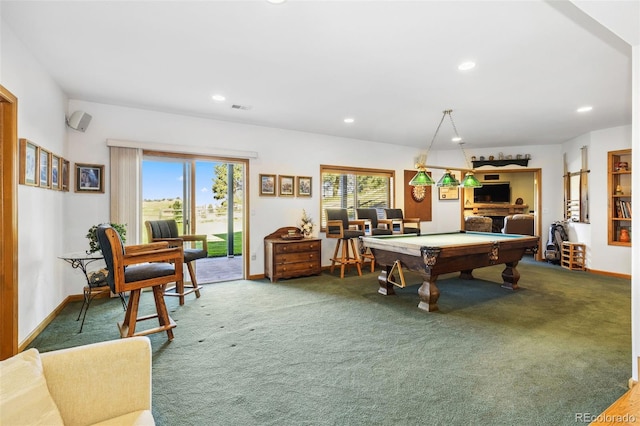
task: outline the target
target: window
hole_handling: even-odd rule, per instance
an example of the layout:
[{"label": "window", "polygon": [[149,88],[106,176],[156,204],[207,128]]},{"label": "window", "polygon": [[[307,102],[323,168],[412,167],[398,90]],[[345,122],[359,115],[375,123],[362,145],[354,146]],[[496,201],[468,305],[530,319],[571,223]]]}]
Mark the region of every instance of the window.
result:
[{"label": "window", "polygon": [[321,177],[321,229],[324,230],[326,224],[325,209],[330,208],[347,208],[351,220],[356,218],[355,208],[390,208],[393,204],[392,190],[395,172],[390,170],[380,170],[321,165],[320,171]]}]

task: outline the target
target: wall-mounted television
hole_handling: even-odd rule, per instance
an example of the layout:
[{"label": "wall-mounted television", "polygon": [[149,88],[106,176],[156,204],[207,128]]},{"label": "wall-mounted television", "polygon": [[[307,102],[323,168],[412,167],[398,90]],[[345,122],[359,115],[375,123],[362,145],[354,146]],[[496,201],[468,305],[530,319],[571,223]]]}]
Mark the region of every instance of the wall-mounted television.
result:
[{"label": "wall-mounted television", "polygon": [[478,188],[474,188],[474,203],[510,203],[511,198],[510,195],[510,183],[495,183],[491,184],[483,183],[483,186]]}]

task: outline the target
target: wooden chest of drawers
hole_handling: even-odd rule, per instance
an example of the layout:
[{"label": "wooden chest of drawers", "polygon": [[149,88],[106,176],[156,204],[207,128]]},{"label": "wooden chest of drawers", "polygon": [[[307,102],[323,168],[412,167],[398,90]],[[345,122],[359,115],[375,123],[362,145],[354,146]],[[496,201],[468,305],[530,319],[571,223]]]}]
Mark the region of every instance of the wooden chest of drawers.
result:
[{"label": "wooden chest of drawers", "polygon": [[271,282],[275,282],[281,278],[288,278],[312,275],[321,273],[321,240],[314,238],[307,238],[299,240],[287,240],[282,238],[282,235],[286,235],[289,229],[297,229],[288,227],[286,228],[281,228],[277,231],[264,238],[265,262],[265,277],[270,278]]}]

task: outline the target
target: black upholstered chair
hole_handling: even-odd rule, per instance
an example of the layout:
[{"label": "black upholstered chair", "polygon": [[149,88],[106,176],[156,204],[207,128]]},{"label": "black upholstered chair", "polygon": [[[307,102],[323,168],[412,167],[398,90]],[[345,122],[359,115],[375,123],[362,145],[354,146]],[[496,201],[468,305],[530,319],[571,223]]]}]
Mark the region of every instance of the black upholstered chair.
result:
[{"label": "black upholstered chair", "polygon": [[[330,260],[332,261],[330,270],[332,274],[336,263],[341,264],[341,278],[344,278],[345,268],[351,265],[355,265],[359,275],[362,275],[361,266],[361,260],[355,242],[360,236],[364,236],[364,220],[349,220],[347,210],[345,209],[326,209],[327,226],[326,229],[326,237],[338,239],[333,256]],[[338,253],[341,245],[342,247],[341,257],[338,258]]]},{"label": "black upholstered chair", "polygon": [[[161,242],[148,244],[124,246],[117,231],[108,224],[99,225],[96,232],[108,271],[107,280],[113,293],[119,293],[130,292],[124,319],[118,326],[122,337],[127,337],[144,335],[166,331],[169,340],[173,339],[173,329],[176,325],[169,315],[164,298],[164,288],[168,283],[179,282],[183,280],[183,247],[169,247],[168,242]],[[156,309],[156,314],[138,317],[139,304],[141,292],[145,288],[152,288]],[[157,318],[160,325],[156,327],[136,332],[137,322]]]},{"label": "black upholstered chair", "polygon": [[[390,235],[394,232],[388,227],[382,227],[378,220],[378,213],[376,208],[368,208],[366,209],[356,209],[357,219],[365,221],[365,235],[370,235],[374,236],[383,235]],[[370,249],[362,247],[361,250],[361,255],[363,259],[369,259],[372,273],[375,269],[375,258]]]},{"label": "black upholstered chair", "polygon": [[413,234],[420,235],[420,218],[405,218],[402,209],[394,208],[392,209],[385,209],[385,215],[386,219],[380,219],[379,222],[387,225],[392,230],[394,234]]},{"label": "black upholstered chair", "polygon": [[[187,266],[191,280],[191,286],[182,284],[178,286],[167,288],[165,294],[169,296],[175,296],[179,297],[180,305],[184,305],[184,297],[190,293],[194,292],[199,299],[201,286],[198,285],[193,264],[197,259],[206,258],[208,254],[207,247],[207,240],[206,235],[179,235],[177,224],[175,220],[156,220],[145,222],[147,230],[149,241],[153,242],[164,241],[168,242],[172,246],[181,246],[184,250],[184,261]],[[194,243],[202,247],[190,247]]]},{"label": "black upholstered chair", "polygon": [[374,236],[379,235],[391,235],[393,232],[389,227],[385,226],[380,226],[382,225],[379,221],[377,209],[373,208],[368,208],[366,209],[356,209],[356,215],[359,220],[365,220],[365,234]]}]

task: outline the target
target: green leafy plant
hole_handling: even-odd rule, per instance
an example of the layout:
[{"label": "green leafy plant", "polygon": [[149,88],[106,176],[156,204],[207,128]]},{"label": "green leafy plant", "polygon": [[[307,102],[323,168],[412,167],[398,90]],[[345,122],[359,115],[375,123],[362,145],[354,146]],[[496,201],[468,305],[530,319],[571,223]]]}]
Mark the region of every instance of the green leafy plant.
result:
[{"label": "green leafy plant", "polygon": [[[90,249],[87,253],[93,253],[101,249],[98,241],[96,232],[99,225],[93,225],[88,231],[86,237],[89,241]],[[118,233],[123,243],[127,242],[126,241],[126,224],[109,223]]]}]

